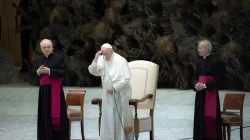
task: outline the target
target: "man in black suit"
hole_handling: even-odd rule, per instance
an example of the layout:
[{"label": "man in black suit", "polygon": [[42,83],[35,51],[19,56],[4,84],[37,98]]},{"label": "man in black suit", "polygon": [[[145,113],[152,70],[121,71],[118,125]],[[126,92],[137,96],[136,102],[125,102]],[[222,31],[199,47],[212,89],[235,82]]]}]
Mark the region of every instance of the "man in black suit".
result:
[{"label": "man in black suit", "polygon": [[223,63],[211,55],[212,45],[208,40],[203,40],[198,43],[198,51],[200,56],[202,57],[200,61],[199,59],[196,64],[196,70],[193,83],[196,92],[194,120],[194,124],[193,139],[196,140],[222,140],[221,120],[220,105],[220,101],[218,93],[218,89],[223,82],[225,75],[225,67]]},{"label": "man in black suit", "polygon": [[38,122],[37,129],[38,133],[37,136],[37,140],[69,140],[68,129],[68,119],[67,115],[65,98],[63,90],[61,83],[61,79],[63,78],[65,65],[63,56],[53,53],[53,45],[51,40],[43,39],[40,44],[43,55],[38,58],[35,63],[33,70],[33,74],[38,75],[40,82],[39,92],[38,105]]}]

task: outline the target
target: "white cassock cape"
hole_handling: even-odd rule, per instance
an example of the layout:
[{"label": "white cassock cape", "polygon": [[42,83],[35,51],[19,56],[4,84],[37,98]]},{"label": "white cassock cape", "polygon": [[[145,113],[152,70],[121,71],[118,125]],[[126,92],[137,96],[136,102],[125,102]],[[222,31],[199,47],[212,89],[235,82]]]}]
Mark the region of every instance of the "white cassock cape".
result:
[{"label": "white cassock cape", "polygon": [[[127,60],[118,54],[114,52],[110,60],[111,61],[106,61],[103,55],[98,58],[97,62],[92,62],[88,69],[91,74],[95,76],[101,76],[102,80],[103,91],[102,96],[102,108],[101,129],[101,140],[133,140],[134,136],[133,135],[133,125],[132,106],[129,106],[129,101],[131,98],[131,91],[130,80],[131,76],[127,61]],[[106,93],[106,89],[114,88],[115,91],[111,94]]]}]

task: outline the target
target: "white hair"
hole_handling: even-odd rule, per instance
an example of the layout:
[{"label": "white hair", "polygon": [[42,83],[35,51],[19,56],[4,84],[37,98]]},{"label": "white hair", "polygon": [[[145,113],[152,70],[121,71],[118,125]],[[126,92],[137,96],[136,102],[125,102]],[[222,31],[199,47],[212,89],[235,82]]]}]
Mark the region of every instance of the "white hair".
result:
[{"label": "white hair", "polygon": [[47,44],[53,47],[53,44],[51,40],[47,39],[43,39],[40,43],[40,47],[41,46],[45,44]]},{"label": "white hair", "polygon": [[199,41],[199,45],[201,42],[205,48],[206,47],[210,53],[212,50],[212,43],[211,45],[210,41],[206,40],[201,40],[203,41]]}]

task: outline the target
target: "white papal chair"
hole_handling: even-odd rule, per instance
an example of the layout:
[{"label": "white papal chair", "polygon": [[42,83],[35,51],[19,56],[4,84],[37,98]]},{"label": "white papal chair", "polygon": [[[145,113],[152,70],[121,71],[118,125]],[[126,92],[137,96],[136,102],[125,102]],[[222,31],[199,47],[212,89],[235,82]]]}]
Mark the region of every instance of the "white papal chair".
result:
[{"label": "white papal chair", "polygon": [[[132,77],[131,78],[130,83],[132,87],[132,98],[129,102],[129,104],[134,106],[134,129],[135,139],[138,140],[139,134],[141,132],[149,132],[150,134],[150,140],[154,140],[154,110],[155,106],[156,92],[158,80],[159,66],[156,64],[149,61],[141,60],[136,60],[128,63],[131,73]],[[102,99],[98,98],[96,98],[92,100],[92,104],[97,105],[99,105],[99,111],[100,109],[99,118],[99,134],[100,136],[100,131],[101,117],[102,113],[101,111]],[[142,116],[138,115],[138,109],[148,109],[149,111],[149,115],[147,116]]]}]

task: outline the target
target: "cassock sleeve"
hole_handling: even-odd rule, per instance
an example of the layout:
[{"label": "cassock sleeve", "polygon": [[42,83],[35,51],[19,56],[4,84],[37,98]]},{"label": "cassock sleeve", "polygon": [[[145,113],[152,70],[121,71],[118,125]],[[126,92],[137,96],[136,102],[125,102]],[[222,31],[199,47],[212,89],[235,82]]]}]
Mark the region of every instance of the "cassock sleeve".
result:
[{"label": "cassock sleeve", "polygon": [[34,76],[40,76],[40,74],[38,74],[38,70],[40,66],[39,67],[39,63],[40,57],[37,59],[36,59],[32,70],[31,71],[31,75]]},{"label": "cassock sleeve", "polygon": [[65,68],[65,60],[63,56],[60,58],[59,57],[60,61],[59,59],[59,63],[57,67],[57,68],[50,69],[50,73],[49,76],[52,77],[59,78],[63,77]]},{"label": "cassock sleeve", "polygon": [[193,83],[193,90],[196,91],[195,86],[195,85],[198,81],[199,76],[199,72],[200,64],[198,60],[196,63],[196,65],[195,72],[193,78],[192,85]]},{"label": "cassock sleeve", "polygon": [[88,69],[89,73],[95,76],[100,76],[100,73],[98,69],[97,68],[97,63],[93,61],[91,64],[92,65],[89,65]]},{"label": "cassock sleeve", "polygon": [[215,77],[213,80],[209,81],[205,84],[207,88],[208,89],[219,88],[220,86],[221,85],[222,85],[225,79],[225,75],[226,71],[225,65],[220,61],[217,61],[213,67],[214,67],[214,71],[215,73],[214,77]]},{"label": "cassock sleeve", "polygon": [[88,69],[89,73],[95,76],[101,76],[102,75],[102,71],[104,67],[104,62],[103,57],[99,57],[97,61],[98,62],[94,62],[94,59],[91,64],[92,65],[89,65]]},{"label": "cassock sleeve", "polygon": [[123,78],[121,80],[114,83],[113,86],[115,90],[115,91],[119,91],[125,87],[125,86],[129,84],[131,75],[128,65],[127,61],[125,60],[121,63],[120,68],[120,69],[123,74]]}]

